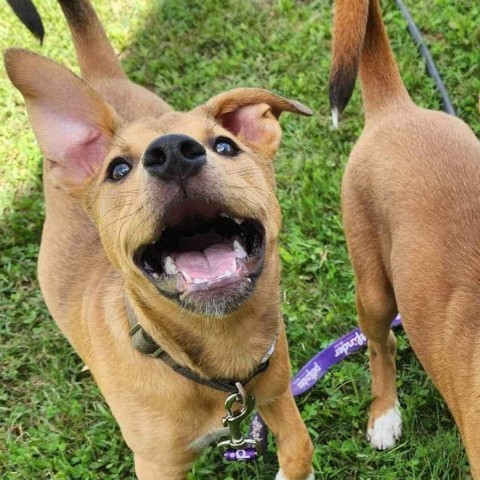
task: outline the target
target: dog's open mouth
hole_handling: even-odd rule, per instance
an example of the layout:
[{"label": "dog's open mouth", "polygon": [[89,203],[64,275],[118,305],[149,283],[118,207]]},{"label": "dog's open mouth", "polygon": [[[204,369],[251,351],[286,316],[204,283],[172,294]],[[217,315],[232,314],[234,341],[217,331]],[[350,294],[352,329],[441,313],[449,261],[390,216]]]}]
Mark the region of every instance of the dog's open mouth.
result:
[{"label": "dog's open mouth", "polygon": [[179,207],[164,221],[165,227],[157,240],[141,249],[136,256],[136,262],[139,267],[161,292],[170,297],[177,297],[182,301],[188,296],[200,296],[203,303],[207,300],[208,291],[217,295],[237,297],[241,289],[244,293],[242,297],[253,290],[252,284],[262,270],[264,243],[264,228],[257,220],[246,218],[237,218],[219,209],[204,205],[194,205],[190,202]]}]

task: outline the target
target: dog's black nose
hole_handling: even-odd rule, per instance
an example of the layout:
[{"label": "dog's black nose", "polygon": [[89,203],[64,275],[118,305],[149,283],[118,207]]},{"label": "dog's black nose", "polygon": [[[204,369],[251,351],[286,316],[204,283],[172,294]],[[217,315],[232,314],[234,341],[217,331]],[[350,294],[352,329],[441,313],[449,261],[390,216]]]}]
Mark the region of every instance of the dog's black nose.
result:
[{"label": "dog's black nose", "polygon": [[171,134],[162,136],[152,141],[145,151],[143,159],[143,164],[149,173],[163,180],[174,180],[180,182],[198,173],[207,160],[205,147],[189,136],[177,134]]}]

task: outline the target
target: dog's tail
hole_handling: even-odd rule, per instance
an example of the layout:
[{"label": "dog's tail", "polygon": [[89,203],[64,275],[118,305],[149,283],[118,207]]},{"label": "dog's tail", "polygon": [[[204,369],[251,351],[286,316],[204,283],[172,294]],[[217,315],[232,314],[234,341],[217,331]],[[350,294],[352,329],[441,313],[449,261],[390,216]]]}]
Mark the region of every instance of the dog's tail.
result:
[{"label": "dog's tail", "polygon": [[103,78],[126,78],[119,61],[108,39],[100,21],[89,0],[58,0],[66,18],[72,35],[82,75],[85,80]]},{"label": "dog's tail", "polygon": [[40,40],[42,44],[45,32],[42,20],[35,6],[31,0],[7,0],[7,2],[11,7],[13,11],[22,22],[30,31],[34,36]]},{"label": "dog's tail", "polygon": [[338,118],[350,100],[359,69],[360,75],[364,107],[367,119],[372,114],[393,103],[404,102],[409,102],[410,98],[401,79],[385,29],[378,0],[337,0],[335,6],[332,54],[332,66],[330,78],[330,100],[334,126],[338,126]]}]

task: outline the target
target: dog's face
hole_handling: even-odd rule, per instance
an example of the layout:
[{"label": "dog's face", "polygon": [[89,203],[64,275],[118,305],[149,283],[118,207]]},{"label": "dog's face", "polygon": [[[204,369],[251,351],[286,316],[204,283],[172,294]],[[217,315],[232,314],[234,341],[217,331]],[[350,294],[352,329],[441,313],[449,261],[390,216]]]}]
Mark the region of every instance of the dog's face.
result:
[{"label": "dog's face", "polygon": [[[143,119],[119,129],[90,193],[89,203],[104,245],[113,263],[127,276],[137,282],[148,281],[163,295],[194,312],[211,315],[223,315],[237,308],[251,293],[265,261],[272,255],[280,223],[279,208],[275,198],[271,158],[261,155],[200,108],[196,113],[168,113],[158,119]],[[269,110],[267,104],[248,108]]]},{"label": "dog's face", "polygon": [[[240,89],[220,94],[188,113],[168,112],[158,118],[142,118],[127,124],[91,89],[62,67],[37,55],[17,51],[7,57],[7,69],[12,80],[25,96],[32,125],[50,167],[48,173],[56,184],[79,199],[96,225],[107,255],[129,284],[141,285],[147,296],[159,295],[198,315],[224,316],[239,308],[251,295],[262,272],[274,272],[269,263],[276,262],[276,242],[280,226],[280,211],[275,195],[273,160],[282,136],[277,118],[284,109],[306,115],[311,112],[300,104],[259,89]],[[43,81],[27,75],[34,68],[45,73]],[[54,77],[58,87],[55,91],[50,84]]]}]

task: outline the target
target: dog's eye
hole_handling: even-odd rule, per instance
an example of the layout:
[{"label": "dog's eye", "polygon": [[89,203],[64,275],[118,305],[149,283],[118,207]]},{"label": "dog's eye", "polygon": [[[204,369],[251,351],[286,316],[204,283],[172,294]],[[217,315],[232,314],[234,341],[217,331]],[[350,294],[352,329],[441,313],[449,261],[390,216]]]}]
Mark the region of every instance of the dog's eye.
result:
[{"label": "dog's eye", "polygon": [[125,159],[120,157],[116,159],[111,163],[109,167],[107,176],[110,180],[114,181],[118,181],[122,179],[127,176],[130,171],[131,171],[132,167]]},{"label": "dog's eye", "polygon": [[223,156],[232,157],[236,156],[240,151],[238,147],[231,139],[224,137],[218,137],[215,141],[213,146],[213,150],[218,154]]}]

